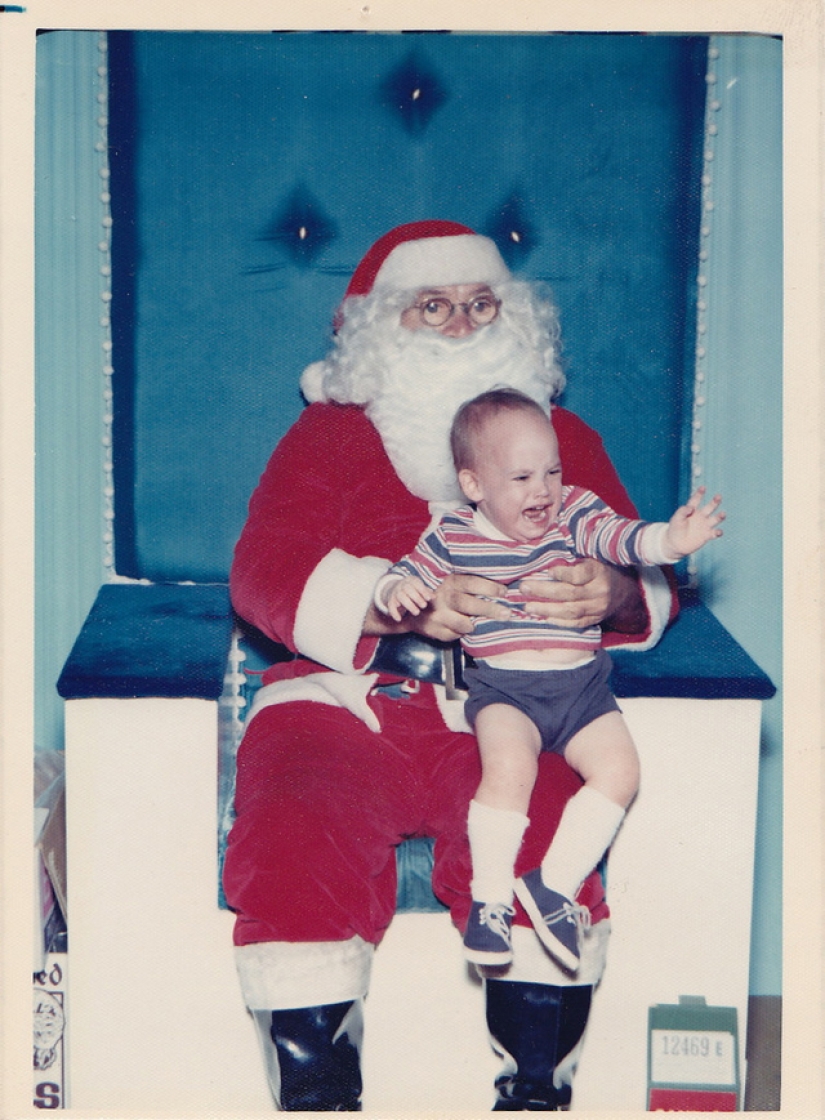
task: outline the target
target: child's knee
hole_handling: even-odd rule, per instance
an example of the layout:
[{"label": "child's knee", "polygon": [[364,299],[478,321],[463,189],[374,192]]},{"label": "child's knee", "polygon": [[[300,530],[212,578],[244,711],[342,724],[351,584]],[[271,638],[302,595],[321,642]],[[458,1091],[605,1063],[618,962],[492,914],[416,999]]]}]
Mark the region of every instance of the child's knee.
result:
[{"label": "child's knee", "polygon": [[641,778],[641,768],[638,753],[632,739],[628,734],[625,739],[616,744],[616,748],[609,761],[605,759],[605,780],[612,785],[613,799],[626,807],[635,797],[639,789]]},{"label": "child's knee", "polygon": [[633,801],[639,790],[641,779],[641,770],[638,756],[634,750],[632,758],[628,760],[623,771],[619,776],[618,785],[618,802],[626,807]]},{"label": "child's knee", "polygon": [[503,749],[496,752],[491,752],[484,758],[482,768],[482,784],[485,789],[501,791],[507,790],[518,791],[533,788],[537,774],[537,758],[532,752],[520,749]]},{"label": "child's knee", "polygon": [[611,800],[625,808],[633,801],[640,787],[641,777],[640,759],[630,735],[626,734],[611,740],[571,743],[572,749],[564,754],[567,760],[590,787],[595,789]]}]

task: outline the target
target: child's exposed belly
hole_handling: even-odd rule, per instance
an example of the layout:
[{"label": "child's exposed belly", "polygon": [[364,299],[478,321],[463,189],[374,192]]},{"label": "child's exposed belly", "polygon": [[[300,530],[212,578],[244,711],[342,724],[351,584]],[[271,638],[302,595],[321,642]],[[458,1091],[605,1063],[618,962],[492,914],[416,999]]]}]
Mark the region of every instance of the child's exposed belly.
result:
[{"label": "child's exposed belly", "polygon": [[543,649],[518,650],[484,658],[485,663],[495,668],[520,670],[562,669],[575,667],[591,661],[595,655],[593,652],[580,649],[550,647]]}]

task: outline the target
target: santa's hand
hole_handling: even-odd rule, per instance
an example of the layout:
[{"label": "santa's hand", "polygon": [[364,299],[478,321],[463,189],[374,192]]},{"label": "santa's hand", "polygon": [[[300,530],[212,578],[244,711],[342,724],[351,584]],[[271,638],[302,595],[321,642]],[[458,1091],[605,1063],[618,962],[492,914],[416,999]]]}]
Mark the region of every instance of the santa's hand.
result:
[{"label": "santa's hand", "polygon": [[400,621],[405,614],[416,616],[427,607],[433,596],[433,591],[417,577],[410,575],[398,580],[391,584],[386,593],[387,609],[391,617],[396,621]]},{"label": "santa's hand", "polygon": [[502,620],[509,618],[511,611],[505,606],[489,600],[505,595],[505,586],[482,577],[463,575],[449,575],[437,588],[427,608],[417,616],[408,618],[409,628],[430,638],[441,641],[451,641],[471,632],[474,627],[474,619],[480,616]]},{"label": "santa's hand", "polygon": [[722,530],[717,527],[725,518],[726,514],[718,509],[722,500],[720,495],[716,495],[703,506],[701,504],[707,489],[702,486],[693,493],[687,503],[679,508],[671,518],[665,533],[665,545],[678,558],[686,556],[696,551],[709,541],[722,536]]},{"label": "santa's hand", "polygon": [[599,624],[616,614],[623,606],[622,598],[628,594],[626,584],[633,579],[620,569],[613,568],[594,559],[586,558],[569,565],[559,565],[551,569],[545,577],[522,580],[520,587],[524,595],[526,611],[552,623],[582,629]]}]

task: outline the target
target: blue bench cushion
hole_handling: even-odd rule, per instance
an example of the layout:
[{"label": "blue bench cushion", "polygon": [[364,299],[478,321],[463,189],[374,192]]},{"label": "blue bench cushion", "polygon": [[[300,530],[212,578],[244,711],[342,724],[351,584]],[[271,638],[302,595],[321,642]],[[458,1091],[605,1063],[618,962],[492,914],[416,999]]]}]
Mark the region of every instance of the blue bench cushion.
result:
[{"label": "blue bench cushion", "polygon": [[695,590],[684,588],[680,590],[680,614],[655,647],[642,653],[611,651],[614,664],[611,685],[617,697],[680,697],[704,699],[769,699],[776,691],[773,683],[704,604]]},{"label": "blue bench cushion", "polygon": [[217,699],[221,696],[233,625],[228,588],[225,584],[111,584],[102,586],[58,680],[57,691],[65,699],[100,697],[184,697]]}]

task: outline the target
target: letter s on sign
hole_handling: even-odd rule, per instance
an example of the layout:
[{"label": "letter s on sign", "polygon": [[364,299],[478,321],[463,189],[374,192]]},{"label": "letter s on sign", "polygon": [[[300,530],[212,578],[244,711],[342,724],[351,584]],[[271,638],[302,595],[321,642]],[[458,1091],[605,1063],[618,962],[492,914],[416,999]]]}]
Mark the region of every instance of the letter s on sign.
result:
[{"label": "letter s on sign", "polygon": [[37,1084],[33,1103],[35,1107],[43,1109],[58,1109],[61,1107],[60,1096],[60,1086],[52,1082],[42,1082]]}]

